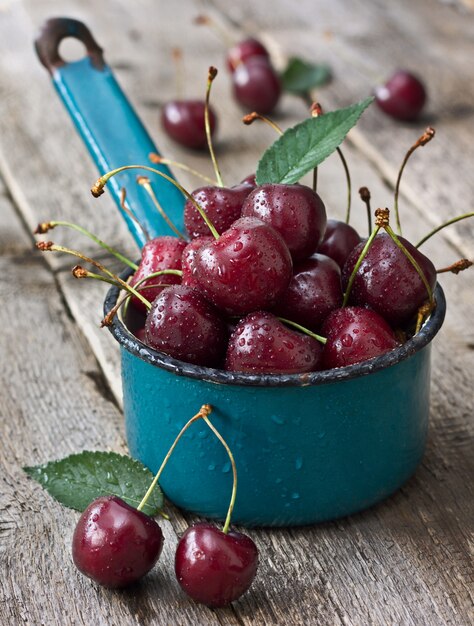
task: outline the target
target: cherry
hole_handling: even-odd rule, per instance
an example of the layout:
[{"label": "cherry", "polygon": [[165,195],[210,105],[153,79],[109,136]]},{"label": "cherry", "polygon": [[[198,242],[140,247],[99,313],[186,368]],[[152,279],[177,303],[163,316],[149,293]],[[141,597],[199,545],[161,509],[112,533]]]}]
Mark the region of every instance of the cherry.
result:
[{"label": "cherry", "polygon": [[396,348],[399,344],[392,330],[385,320],[375,312],[369,309],[358,307],[344,307],[332,311],[324,323],[322,333],[328,338],[323,350],[323,365],[327,369],[342,367],[365,361],[385,353]]},{"label": "cherry", "polygon": [[253,188],[257,187],[256,178],[256,174],[254,173],[247,176],[242,180],[240,184],[243,185],[247,185]]},{"label": "cherry", "polygon": [[175,285],[164,289],[154,301],[146,320],[145,327],[145,335],[147,345],[185,362],[212,367],[219,365],[224,352],[227,338],[226,326],[213,306],[195,289],[181,285]]},{"label": "cherry", "polygon": [[339,266],[342,269],[347,258],[350,253],[360,242],[361,238],[355,229],[347,223],[332,219],[328,219],[325,233],[317,252],[333,259]]},{"label": "cherry", "polygon": [[[229,228],[241,215],[243,202],[248,195],[252,190],[252,186],[243,183],[231,188],[212,186],[204,186],[197,189],[191,194],[195,200],[201,207],[215,227],[218,233],[220,234]],[[200,214],[195,205],[188,199],[185,204],[184,211],[184,221],[185,227],[190,237],[193,238],[203,235],[209,235],[209,229]]]},{"label": "cherry", "polygon": [[269,53],[262,43],[254,38],[248,38],[241,41],[231,48],[229,49],[226,61],[227,67],[232,74],[239,64],[246,63],[251,58],[258,57],[263,58],[269,61]]},{"label": "cherry", "polygon": [[285,291],[290,281],[292,273],[292,263],[289,251],[281,236],[272,228],[258,219],[249,217],[245,217],[238,220],[215,241],[200,248],[196,253],[194,260],[194,275],[202,291],[217,307],[231,314],[239,315],[273,306]]},{"label": "cherry", "polygon": [[320,254],[315,254],[308,259],[295,266],[294,273],[287,290],[274,310],[276,314],[289,319],[313,331],[318,332],[323,322],[331,311],[341,306],[343,299],[341,280],[341,270],[335,261],[328,257]]},{"label": "cherry", "polygon": [[[205,102],[200,100],[176,100],[168,103],[162,108],[161,121],[163,128],[172,139],[181,145],[193,149],[202,149],[207,147],[207,142],[205,126]],[[209,112],[210,126],[211,134],[215,133],[217,129],[217,117],[214,111],[210,107]]]},{"label": "cherry", "polygon": [[386,114],[398,120],[413,121],[418,117],[424,106],[427,98],[425,87],[418,77],[408,71],[402,70],[398,70],[392,76],[385,85],[378,86],[375,90],[375,98],[378,105]]},{"label": "cherry", "polygon": [[279,100],[281,92],[281,84],[278,76],[273,68],[266,58],[258,57],[252,57],[246,63],[242,63],[237,66],[232,76],[233,89],[236,100],[246,109],[263,114],[268,114],[275,108]]},{"label": "cherry", "polygon": [[163,543],[163,536],[160,527],[152,518],[133,508],[116,496],[103,496],[93,501],[82,514],[74,531],[72,549],[74,563],[83,574],[100,584],[109,587],[124,587],[140,579],[154,566],[160,555]]},{"label": "cherry", "polygon": [[197,287],[198,284],[193,275],[194,259],[197,250],[200,249],[203,245],[214,242],[214,236],[199,236],[192,240],[184,249],[182,255],[182,270],[183,274],[181,284],[191,287]]},{"label": "cherry", "polygon": [[[184,240],[171,236],[162,236],[153,239],[147,242],[142,249],[142,257],[138,268],[130,280],[132,287],[136,285],[140,282],[140,287],[145,287],[148,285],[165,284],[178,284],[180,281],[180,277],[176,275],[164,275],[141,281],[151,274],[158,271],[169,269],[181,270],[181,259],[183,251],[187,244]],[[162,291],[163,287],[142,288],[140,292],[148,301],[152,302],[158,295]],[[142,311],[146,311],[145,305],[137,298],[133,296],[131,299],[133,306]]]},{"label": "cherry", "polygon": [[313,338],[288,328],[276,317],[270,313],[261,311],[252,313],[239,322],[229,341],[225,365],[225,370],[254,373],[265,373],[290,374],[307,372],[319,369],[322,353],[322,345]]},{"label": "cherry", "polygon": [[320,197],[309,187],[298,184],[291,185],[279,184],[265,184],[258,187],[247,196],[242,208],[242,217],[256,217],[269,224],[282,236],[288,247],[294,261],[303,260],[315,252],[323,236],[326,226],[326,213],[324,205]]},{"label": "cherry", "polygon": [[196,601],[211,607],[223,607],[238,599],[241,595],[247,591],[255,577],[258,564],[258,550],[251,538],[244,534],[234,531],[224,532],[208,523],[198,523],[187,529],[178,543],[175,559],[175,569],[177,580],[186,594]]},{"label": "cherry", "polygon": [[[362,306],[368,306],[379,314],[394,327],[403,325],[413,317],[428,298],[427,289],[411,262],[394,242],[387,233],[381,233],[375,237],[355,277],[350,294],[349,302]],[[432,290],[436,283],[436,269],[431,261],[402,236],[398,238],[419,265],[425,276]],[[346,287],[364,244],[360,243],[349,255],[342,272],[343,286]]]}]

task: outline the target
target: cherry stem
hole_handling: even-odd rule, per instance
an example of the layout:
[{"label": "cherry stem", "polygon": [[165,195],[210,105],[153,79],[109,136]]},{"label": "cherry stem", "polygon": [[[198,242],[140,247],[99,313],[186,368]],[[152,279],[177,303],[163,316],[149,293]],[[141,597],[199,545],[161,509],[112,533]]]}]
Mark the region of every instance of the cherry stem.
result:
[{"label": "cherry stem", "polygon": [[346,221],[345,219],[347,225],[350,219],[351,201],[352,193],[352,189],[350,173],[348,165],[346,160],[341,149],[339,147],[336,149],[339,156],[343,166],[345,174],[347,187],[347,198]]},{"label": "cherry stem", "polygon": [[198,15],[193,20],[195,24],[200,25],[205,25],[210,27],[217,34],[219,38],[225,46],[229,48],[233,46],[235,42],[226,29],[218,22],[212,19],[206,15]]},{"label": "cherry stem", "polygon": [[[175,275],[182,277],[182,270],[165,269],[167,270],[160,270],[142,278],[135,284],[133,288],[138,291],[145,289],[157,288],[171,286],[168,284],[152,284],[141,286],[144,282],[152,278],[163,275]],[[110,325],[113,318],[117,313],[121,306],[132,296],[128,292],[123,299],[116,303],[116,304],[104,318],[102,325]],[[123,310],[125,315],[128,307]]]},{"label": "cherry stem", "polygon": [[226,441],[215,427],[210,421],[207,415],[203,415],[202,417],[205,422],[222,444],[228,455],[232,467],[233,479],[233,484],[230,502],[222,531],[226,535],[228,532],[235,503],[237,491],[237,471],[234,457]]},{"label": "cherry stem", "polygon": [[88,230],[76,224],[66,221],[52,221],[39,224],[33,234],[46,234],[49,230],[53,229],[57,226],[64,226],[75,230],[86,236],[106,250],[119,260],[134,270],[138,270],[138,265],[133,262],[116,250],[104,242]]},{"label": "cherry stem", "polygon": [[91,272],[79,265],[77,265],[72,268],[71,272],[74,277],[78,279],[87,278],[93,278],[117,287],[121,287],[119,283],[116,280],[102,276],[102,275]]},{"label": "cherry stem", "polygon": [[183,59],[182,50],[178,47],[174,47],[172,50],[172,57],[174,65],[175,73],[174,71],[175,84],[176,96],[178,100],[182,99],[183,95],[183,86],[184,82],[183,77]]},{"label": "cherry stem", "polygon": [[210,154],[219,187],[223,187],[224,185],[221,174],[214,151],[211,133],[209,109],[209,104],[211,88],[213,81],[217,75],[217,69],[210,65],[208,72],[207,86],[205,100],[205,128],[207,141]]},{"label": "cherry stem", "polygon": [[162,207],[157,198],[154,192],[148,177],[141,175],[137,176],[137,183],[143,187],[151,199],[156,208],[163,219],[172,231],[176,234],[178,238],[187,241],[186,237],[184,236],[174,224]]},{"label": "cherry stem", "polygon": [[416,248],[420,247],[424,243],[435,234],[444,228],[450,225],[467,218],[474,217],[474,212],[470,212],[472,213],[467,213],[460,216],[454,218],[442,224],[430,232],[416,244]]},{"label": "cherry stem", "polygon": [[317,334],[306,328],[297,323],[282,317],[277,317],[280,321],[297,329],[323,344],[326,344],[327,339]]},{"label": "cherry stem", "polygon": [[399,235],[402,235],[401,223],[400,223],[398,203],[399,189],[401,180],[404,169],[410,157],[417,148],[425,145],[435,136],[435,131],[432,127],[428,127],[425,131],[411,147],[407,152],[400,167],[395,187],[394,202],[394,207],[396,218],[396,224]]},{"label": "cherry stem", "polygon": [[[310,99],[309,103],[310,105],[310,112],[312,117],[318,117],[323,114],[321,105],[317,102],[312,102]],[[318,167],[316,166],[313,170],[313,177],[312,188],[315,194],[317,192],[318,178]]]},{"label": "cherry stem", "polygon": [[448,272],[456,274],[456,275],[472,266],[474,263],[467,259],[460,259],[449,266],[436,270],[437,274],[444,273],[448,273]]},{"label": "cherry stem", "polygon": [[246,115],[242,118],[242,122],[246,125],[250,125],[256,120],[262,121],[275,130],[279,135],[283,135],[283,131],[279,125],[269,118],[258,113],[254,111],[254,112],[250,113]]},{"label": "cherry stem", "polygon": [[427,291],[430,305],[433,306],[434,304],[434,298],[432,290],[429,284],[423,271],[418,263],[407,249],[399,239],[392,229],[389,224],[384,225],[385,230],[389,235],[397,246],[404,254],[413,266],[417,272],[425,287]]},{"label": "cherry stem", "polygon": [[203,209],[196,201],[190,193],[175,180],[166,174],[152,167],[143,165],[126,165],[109,172],[98,179],[91,189],[91,192],[94,197],[98,197],[104,193],[103,188],[110,178],[123,171],[133,169],[142,169],[157,174],[172,184],[181,191],[182,194],[193,204],[208,227],[215,239],[219,239],[219,234]]},{"label": "cherry stem", "polygon": [[67,253],[89,263],[98,269],[107,276],[111,278],[126,290],[130,292],[143,302],[143,303],[149,310],[151,307],[151,303],[132,287],[98,262],[91,258],[86,256],[79,252],[53,243],[50,241],[48,242],[37,242],[35,247],[44,252],[51,251]]},{"label": "cherry stem", "polygon": [[191,425],[191,424],[205,416],[207,417],[212,411],[212,407],[208,404],[204,404],[196,415],[193,416],[182,428],[164,458],[162,463],[151,484],[136,510],[141,511],[146,504],[160,478],[163,471],[177,444],[185,432]]},{"label": "cherry stem", "polygon": [[356,277],[356,275],[364,259],[381,227],[380,225],[377,225],[372,232],[365,244],[353,269],[350,277],[348,283],[344,296],[343,300],[342,307],[346,307],[349,299],[351,290]]},{"label": "cherry stem", "polygon": [[203,180],[209,184],[215,186],[217,185],[217,181],[205,175],[190,167],[185,164],[171,159],[165,158],[160,155],[156,153],[150,153],[149,158],[152,163],[157,164],[169,165],[169,166],[178,168],[191,174]]},{"label": "cherry stem", "polygon": [[370,203],[371,195],[369,189],[366,187],[362,187],[359,189],[359,193],[361,200],[365,203],[367,211],[368,227],[369,237],[372,230],[372,216]]},{"label": "cherry stem", "polygon": [[136,224],[143,234],[146,241],[150,241],[151,237],[148,231],[145,227],[132,212],[126,205],[126,189],[122,187],[121,192],[120,205],[125,214]]}]

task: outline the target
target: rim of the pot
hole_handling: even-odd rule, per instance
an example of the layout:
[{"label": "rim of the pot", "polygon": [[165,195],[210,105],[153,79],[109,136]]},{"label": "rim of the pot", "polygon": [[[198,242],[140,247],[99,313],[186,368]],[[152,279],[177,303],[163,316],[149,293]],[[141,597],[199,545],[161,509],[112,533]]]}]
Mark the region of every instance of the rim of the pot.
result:
[{"label": "rim of the pot", "polygon": [[[147,346],[137,339],[126,327],[116,314],[108,329],[123,348],[143,361],[178,375],[209,382],[220,384],[266,387],[297,387],[327,384],[367,375],[397,364],[418,352],[430,343],[442,326],[446,311],[446,299],[443,291],[438,282],[435,290],[436,308],[418,333],[407,341],[402,346],[380,356],[361,363],[335,369],[299,374],[256,374],[233,372],[191,364],[178,360]],[[112,286],[107,294],[104,303],[104,314],[108,313],[115,305],[120,291],[118,287]],[[133,270],[128,269],[120,276],[124,281],[130,276]]]}]

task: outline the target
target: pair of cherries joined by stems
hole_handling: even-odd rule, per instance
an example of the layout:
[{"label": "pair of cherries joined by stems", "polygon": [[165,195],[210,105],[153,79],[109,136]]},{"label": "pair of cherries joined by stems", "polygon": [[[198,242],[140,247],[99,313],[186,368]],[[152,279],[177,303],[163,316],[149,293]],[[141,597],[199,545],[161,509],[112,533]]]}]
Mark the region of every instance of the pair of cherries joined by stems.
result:
[{"label": "pair of cherries joined by stems", "polygon": [[136,510],[116,496],[102,496],[93,501],[82,514],[75,529],[72,542],[72,551],[74,563],[83,574],[101,585],[114,588],[125,587],[137,581],[148,573],[158,561],[163,545],[163,534],[157,522],[142,511],[181,436],[196,420],[203,420],[222,443],[228,453],[233,473],[233,487],[227,516],[222,530],[209,523],[197,523],[187,529],[178,543],[175,555],[175,573],[180,586],[193,600],[211,607],[223,607],[238,599],[250,586],[256,574],[258,565],[258,550],[252,539],[246,535],[229,529],[237,490],[237,473],[234,458],[227,444],[210,420],[211,406],[203,405],[198,413],[185,424],[176,438],[148,490]]}]

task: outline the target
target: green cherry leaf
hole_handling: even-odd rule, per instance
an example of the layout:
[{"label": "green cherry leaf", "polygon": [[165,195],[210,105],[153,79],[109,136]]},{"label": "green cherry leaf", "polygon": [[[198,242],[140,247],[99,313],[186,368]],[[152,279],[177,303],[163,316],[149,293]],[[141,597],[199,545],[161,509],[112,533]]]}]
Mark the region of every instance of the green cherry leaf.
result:
[{"label": "green cherry leaf", "polygon": [[259,162],[256,175],[256,184],[275,183],[292,184],[297,182],[307,173],[324,161],[342,142],[351,128],[355,125],[364,111],[372,102],[374,98],[370,97],[354,105],[326,113],[318,117],[309,118],[284,132],[265,152]]},{"label": "green cherry leaf", "polygon": [[[47,490],[49,494],[65,506],[82,512],[95,499],[101,496],[114,495],[119,497],[133,507],[137,508],[153,479],[153,474],[142,463],[127,456],[111,452],[95,451],[86,451],[71,455],[63,459],[32,467],[23,467],[25,472]],[[142,512],[151,516],[156,515],[163,506],[163,495],[158,485],[154,490]]]},{"label": "green cherry leaf", "polygon": [[284,90],[295,95],[305,95],[313,88],[322,86],[328,83],[332,79],[330,67],[325,64],[314,64],[297,57],[291,57],[285,69],[280,76],[281,82]]}]

